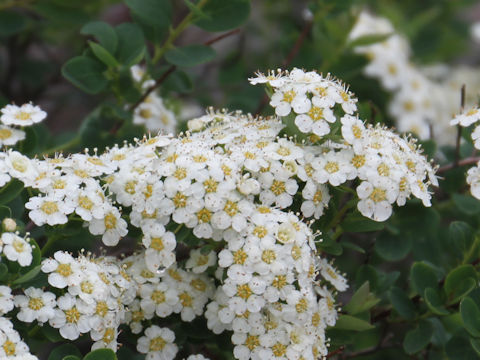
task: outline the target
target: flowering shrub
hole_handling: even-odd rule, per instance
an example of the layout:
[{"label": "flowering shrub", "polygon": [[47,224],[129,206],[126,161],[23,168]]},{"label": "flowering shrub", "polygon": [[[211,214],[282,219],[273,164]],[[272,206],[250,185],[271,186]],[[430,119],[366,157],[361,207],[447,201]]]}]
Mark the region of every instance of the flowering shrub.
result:
[{"label": "flowering shrub", "polygon": [[[46,126],[56,114],[32,92],[17,102],[16,85],[9,85],[0,117],[0,255],[0,359],[96,360],[103,359],[194,360],[213,359],[328,359],[429,358],[470,359],[480,355],[480,290],[478,285],[480,189],[480,136],[477,70],[469,68],[469,81],[458,80],[465,69],[443,70],[415,65],[407,37],[396,30],[392,22],[371,11],[383,12],[379,3],[370,9],[312,0],[299,17],[305,24],[283,64],[284,69],[249,72],[228,67],[229,60],[244,66],[240,59],[226,59],[219,77],[231,85],[231,73],[242,73],[236,81],[250,87],[243,93],[224,87],[226,104],[239,106],[239,110],[199,106],[209,101],[219,104],[194,68],[210,62],[217,54],[212,46],[238,34],[252,11],[263,11],[278,3],[256,5],[246,0],[202,0],[179,5],[167,0],[126,0],[119,8],[132,18],[113,27],[108,22],[79,20],[80,34],[90,37],[82,54],[63,62],[62,76],[97,102],[76,132],[53,136]],[[14,0],[0,5],[0,32],[11,44],[53,15],[97,14],[105,5]],[[224,32],[200,44],[178,45],[193,26],[207,32]],[[306,56],[315,54],[316,39],[328,50],[313,67]],[[355,96],[359,78],[369,85],[366,97],[361,85]],[[173,21],[175,11],[184,12],[181,19]],[[16,84],[13,68],[8,83]],[[355,69],[353,77],[344,67]]]}]

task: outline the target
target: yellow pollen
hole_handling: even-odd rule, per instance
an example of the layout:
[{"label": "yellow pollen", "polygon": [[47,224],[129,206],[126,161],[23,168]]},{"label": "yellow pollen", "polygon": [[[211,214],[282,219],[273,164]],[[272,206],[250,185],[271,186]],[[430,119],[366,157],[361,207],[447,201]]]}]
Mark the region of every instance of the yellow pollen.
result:
[{"label": "yellow pollen", "polygon": [[178,295],[178,296],[182,305],[182,306],[187,307],[192,307],[193,302],[192,298],[188,293],[184,292]]},{"label": "yellow pollen", "polygon": [[266,214],[271,213],[271,209],[269,207],[265,206],[259,206],[257,209],[258,212],[262,214]]},{"label": "yellow pollen", "polygon": [[287,285],[287,282],[286,275],[277,275],[272,282],[272,286],[280,290],[281,289],[286,285]]},{"label": "yellow pollen", "polygon": [[310,164],[306,164],[305,167],[305,171],[307,175],[307,176],[312,177],[313,173],[314,173],[314,169],[313,168]]},{"label": "yellow pollen", "polygon": [[67,277],[73,274],[70,264],[66,264],[60,263],[57,268],[56,271],[58,273],[62,276],[65,277]]},{"label": "yellow pollen", "polygon": [[208,193],[212,193],[217,191],[218,182],[213,179],[214,178],[210,178],[206,180],[203,183],[205,190]]},{"label": "yellow pollen", "polygon": [[317,121],[321,119],[323,119],[324,114],[323,113],[323,109],[319,107],[313,106],[312,106],[308,113],[309,116],[312,120]]},{"label": "yellow pollen", "polygon": [[413,111],[415,107],[413,102],[411,101],[405,101],[403,104],[403,106],[404,110],[409,112]]},{"label": "yellow pollen", "polygon": [[233,257],[233,262],[236,264],[243,265],[247,259],[248,257],[247,253],[244,250],[240,249],[232,253]]},{"label": "yellow pollen", "polygon": [[98,301],[96,305],[96,309],[95,313],[100,316],[103,317],[104,317],[107,315],[108,311],[108,307],[106,302],[104,301]]},{"label": "yellow pollen", "polygon": [[83,281],[82,283],[81,281],[80,287],[82,292],[88,294],[92,294],[94,289],[93,285],[88,281]]},{"label": "yellow pollen", "polygon": [[95,165],[102,166],[105,164],[98,158],[94,157],[90,157],[86,159],[88,160],[87,161]]},{"label": "yellow pollen", "polygon": [[360,127],[356,125],[353,125],[352,128],[352,132],[355,138],[357,139],[361,139],[362,137],[362,131]]},{"label": "yellow pollen", "polygon": [[182,281],[182,277],[179,272],[173,269],[169,269],[168,272],[169,275],[175,280],[180,282]]},{"label": "yellow pollen", "polygon": [[139,322],[143,320],[144,319],[144,315],[142,310],[137,310],[139,311],[133,311],[132,314],[132,322]]},{"label": "yellow pollen", "polygon": [[237,296],[245,300],[247,300],[252,294],[253,293],[248,284],[244,284],[240,285],[237,285]]},{"label": "yellow pollen", "polygon": [[197,260],[196,265],[198,266],[202,266],[208,264],[209,258],[207,255],[200,255],[198,259]]},{"label": "yellow pollen", "polygon": [[179,155],[175,153],[171,155],[166,158],[166,162],[172,163],[175,162]]},{"label": "yellow pollen", "polygon": [[294,245],[291,250],[291,255],[294,260],[298,260],[301,256],[301,250],[299,246],[298,245]]},{"label": "yellow pollen", "polygon": [[245,158],[248,159],[254,159],[256,158],[255,154],[247,151],[247,152],[244,153]]},{"label": "yellow pollen", "polygon": [[365,156],[363,155],[356,155],[352,157],[351,164],[357,169],[361,167],[365,164],[366,160]]},{"label": "yellow pollen", "polygon": [[321,316],[319,312],[315,312],[312,316],[312,320],[311,321],[312,326],[317,327],[320,325],[321,321]]},{"label": "yellow pollen", "polygon": [[256,226],[253,231],[253,234],[259,238],[261,239],[261,238],[265,237],[268,233],[267,229],[263,226]]},{"label": "yellow pollen", "polygon": [[158,290],[154,290],[151,295],[151,299],[157,304],[159,304],[164,303],[166,299],[165,294],[163,291]]},{"label": "yellow pollen", "polygon": [[339,167],[337,162],[327,162],[327,163],[324,168],[329,174],[331,174],[339,171]]},{"label": "yellow pollen", "polygon": [[181,167],[180,167],[176,169],[173,175],[173,176],[179,180],[185,179],[187,175],[187,172],[185,168]]},{"label": "yellow pollen", "polygon": [[297,312],[300,313],[304,313],[308,308],[308,303],[306,299],[305,298],[301,298],[295,306]]},{"label": "yellow pollen", "polygon": [[15,355],[16,351],[16,347],[15,343],[9,340],[6,340],[2,346],[4,351],[7,356],[11,356]]},{"label": "yellow pollen", "polygon": [[275,180],[274,180],[270,188],[274,195],[278,196],[282,194],[286,191],[285,183],[281,181]]},{"label": "yellow pollen", "polygon": [[110,230],[115,228],[117,223],[117,219],[113,213],[110,213],[105,216],[104,221],[105,228],[108,230]]},{"label": "yellow pollen", "polygon": [[193,156],[193,158],[194,162],[201,163],[203,163],[207,161],[209,159],[203,155],[195,155],[197,156]]},{"label": "yellow pollen", "polygon": [[166,343],[166,341],[161,337],[157,337],[151,340],[150,341],[149,350],[152,352],[156,352],[160,351],[165,347]]},{"label": "yellow pollen", "polygon": [[135,194],[135,189],[137,182],[136,180],[132,180],[127,182],[126,183],[124,187],[125,192],[131,195]]},{"label": "yellow pollen", "polygon": [[65,310],[64,312],[66,317],[66,321],[69,323],[77,323],[80,318],[80,313],[75,306],[68,310]]},{"label": "yellow pollen", "polygon": [[37,311],[44,307],[44,303],[42,299],[43,298],[30,298],[28,303],[28,307],[33,310]]},{"label": "yellow pollen", "polygon": [[143,109],[141,110],[140,110],[139,114],[142,118],[147,119],[151,117],[152,117],[152,112],[148,109]]},{"label": "yellow pollen", "polygon": [[284,92],[283,97],[283,101],[288,102],[286,103],[291,103],[295,97],[296,94],[295,91],[291,90]]},{"label": "yellow pollen", "polygon": [[75,171],[74,169],[74,174],[79,177],[82,178],[88,178],[89,176],[88,172],[84,171],[85,170],[76,169]]},{"label": "yellow pollen", "polygon": [[105,331],[104,335],[102,339],[104,343],[104,344],[108,344],[112,342],[115,338],[115,332],[113,328],[107,328]]},{"label": "yellow pollen", "polygon": [[405,163],[410,172],[415,172],[416,168],[415,163],[411,160],[407,160]]},{"label": "yellow pollen", "polygon": [[0,140],[4,140],[10,138],[12,136],[12,132],[10,130],[6,129],[0,129]]},{"label": "yellow pollen", "polygon": [[313,197],[313,202],[316,206],[317,205],[322,202],[323,196],[323,192],[322,194],[321,190],[317,190]]},{"label": "yellow pollen", "polygon": [[87,196],[79,196],[78,199],[78,205],[82,208],[87,209],[85,210],[90,210],[93,208],[94,204]]},{"label": "yellow pollen", "polygon": [[60,179],[56,179],[53,183],[53,188],[57,190],[65,189],[66,183],[64,180]]},{"label": "yellow pollen", "polygon": [[15,117],[17,120],[28,121],[26,120],[31,120],[31,114],[27,112],[21,111],[15,115]]},{"label": "yellow pollen", "polygon": [[200,224],[201,223],[205,223],[209,222],[212,216],[212,214],[208,209],[204,208],[197,213],[197,218]]},{"label": "yellow pollen", "polygon": [[272,250],[264,250],[261,257],[262,261],[268,264],[270,264],[274,262],[276,258],[276,253]]},{"label": "yellow pollen", "polygon": [[40,208],[45,214],[50,215],[54,214],[54,213],[58,212],[58,204],[52,201],[44,201]]},{"label": "yellow pollen", "polygon": [[24,242],[19,240],[15,239],[12,244],[13,247],[17,253],[20,253],[24,251]]},{"label": "yellow pollen", "polygon": [[287,346],[278,342],[274,345],[271,347],[273,354],[277,357],[282,357],[286,354],[287,348]]},{"label": "yellow pollen", "polygon": [[265,141],[258,141],[260,142],[256,143],[256,147],[260,149],[262,149],[269,145],[269,142]]},{"label": "yellow pollen", "polygon": [[238,207],[236,203],[230,200],[227,200],[225,205],[224,207],[224,211],[231,217],[232,217],[238,213]]},{"label": "yellow pollen", "polygon": [[16,159],[15,158],[12,162],[12,166],[15,170],[23,173],[24,172],[28,169],[28,165],[26,161],[24,159],[20,158]]},{"label": "yellow pollen", "polygon": [[316,92],[321,96],[319,97],[326,97],[327,95],[327,89],[323,87],[317,87],[315,88]]},{"label": "yellow pollen", "polygon": [[126,155],[124,154],[115,154],[112,158],[112,160],[117,161],[123,160],[126,159]]},{"label": "yellow pollen", "polygon": [[474,109],[470,109],[466,114],[468,116],[476,115],[478,111],[477,109],[473,108]]},{"label": "yellow pollen", "polygon": [[221,167],[222,170],[225,176],[230,176],[231,174],[232,169],[228,166],[223,164]]},{"label": "yellow pollen", "polygon": [[393,64],[389,64],[387,68],[388,68],[388,72],[392,75],[396,75],[398,71],[397,67]]},{"label": "yellow pollen", "polygon": [[154,277],[154,275],[150,270],[144,269],[143,269],[140,274],[143,278],[145,278],[150,279]]},{"label": "yellow pollen", "polygon": [[161,251],[164,249],[164,245],[163,240],[161,237],[152,237],[151,239],[150,248],[151,248],[157,251]]},{"label": "yellow pollen", "polygon": [[333,279],[337,279],[338,277],[338,276],[335,271],[334,271],[329,267],[327,267],[326,270],[327,274]]},{"label": "yellow pollen", "polygon": [[341,91],[340,94],[340,96],[343,98],[341,99],[345,102],[347,102],[351,99],[350,98],[347,92],[343,91]]},{"label": "yellow pollen", "polygon": [[382,163],[377,167],[377,171],[380,176],[388,176],[390,175],[390,171],[389,167],[385,163]]},{"label": "yellow pollen", "polygon": [[407,188],[407,179],[406,177],[402,177],[402,178],[399,183],[399,191],[401,192],[405,192]]},{"label": "yellow pollen", "polygon": [[153,194],[153,185],[151,184],[147,184],[145,191],[143,193],[146,199],[150,198]]},{"label": "yellow pollen", "polygon": [[177,192],[173,198],[172,200],[176,208],[183,208],[186,206],[187,200],[187,196],[179,192]]},{"label": "yellow pollen", "polygon": [[372,192],[369,197],[370,199],[377,203],[378,202],[385,201],[386,199],[386,191],[382,189],[376,188],[372,191]]},{"label": "yellow pollen", "polygon": [[198,291],[203,292],[206,290],[206,283],[202,280],[197,278],[197,279],[192,280],[190,283],[191,286]]},{"label": "yellow pollen", "polygon": [[245,346],[251,351],[255,349],[256,347],[260,345],[259,336],[257,335],[248,335],[245,341]]},{"label": "yellow pollen", "polygon": [[289,148],[285,147],[279,147],[276,152],[278,152],[276,153],[282,156],[287,156],[291,154],[291,150]]}]

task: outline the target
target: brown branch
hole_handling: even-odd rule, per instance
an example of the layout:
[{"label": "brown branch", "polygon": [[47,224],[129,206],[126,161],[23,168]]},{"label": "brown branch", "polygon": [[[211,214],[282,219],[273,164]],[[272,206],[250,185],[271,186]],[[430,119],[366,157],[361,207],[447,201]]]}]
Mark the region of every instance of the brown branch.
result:
[{"label": "brown branch", "polygon": [[339,354],[340,354],[344,351],[345,347],[343,346],[341,346],[341,347],[334,351],[328,353],[326,357],[327,359]]},{"label": "brown branch", "polygon": [[[285,69],[289,67],[291,63],[298,53],[302,46],[313,25],[313,21],[308,21],[305,25],[301,33],[294,44],[291,50],[285,59],[282,63],[282,67]],[[267,94],[265,94],[262,99],[255,112],[256,115],[260,114],[269,101],[269,98]]]},{"label": "brown branch", "polygon": [[[156,89],[168,78],[168,76],[176,70],[176,66],[172,65],[160,78],[156,80],[154,84],[150,87],[147,90],[137,102],[132,105],[129,109],[129,111],[133,111]],[[236,34],[240,32],[240,29],[235,29],[204,42],[204,45],[209,46],[228,37]]]},{"label": "brown branch", "polygon": [[[460,125],[461,124],[457,125],[457,133],[456,142],[454,163],[455,167],[459,165],[458,164],[460,159],[460,150],[461,132],[462,130]],[[466,86],[464,83],[461,88],[461,89],[460,112],[463,113],[465,104]]]},{"label": "brown branch", "polygon": [[442,166],[435,172],[438,174],[443,173],[454,168],[474,164],[480,161],[480,157],[478,156],[472,156],[456,162]]}]

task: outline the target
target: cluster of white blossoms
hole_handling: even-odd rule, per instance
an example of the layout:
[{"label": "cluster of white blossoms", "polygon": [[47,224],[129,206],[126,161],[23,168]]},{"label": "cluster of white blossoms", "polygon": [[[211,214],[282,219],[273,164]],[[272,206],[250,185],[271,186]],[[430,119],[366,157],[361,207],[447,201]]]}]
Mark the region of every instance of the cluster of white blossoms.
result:
[{"label": "cluster of white blossoms", "polygon": [[189,131],[176,138],[170,135],[149,136],[130,144],[109,148],[101,155],[97,151],[40,159],[31,159],[12,149],[0,153],[0,168],[4,170],[4,184],[14,177],[30,189],[26,206],[31,221],[38,226],[57,226],[73,220],[83,222],[93,236],[98,236],[106,246],[128,246],[134,253],[120,260],[111,256],[73,255],[60,251],[42,262],[41,268],[54,292],[33,287],[12,298],[8,287],[2,290],[11,301],[0,305],[6,315],[15,305],[18,320],[26,322],[50,323],[66,339],[73,340],[88,332],[94,343],[92,348],[118,348],[117,337],[123,324],[138,337],[137,350],[150,359],[173,359],[178,351],[173,331],[162,327],[174,313],[187,323],[205,315],[208,327],[215,334],[231,330],[235,357],[239,359],[316,359],[329,353],[325,330],[337,320],[336,292],[348,289],[347,281],[328,260],[319,257],[317,249],[321,233],[310,230],[310,225],[322,216],[330,201],[330,190],[336,186],[356,187],[358,209],[365,217],[384,222],[392,213],[392,204],[403,205],[411,194],[430,206],[429,183],[437,184],[433,168],[410,138],[402,138],[385,128],[366,125],[356,115],[356,98],[338,81],[315,73],[296,69],[250,79],[254,83],[266,83],[274,89],[272,103],[277,114],[294,123],[309,140],[300,143],[279,133],[286,127],[278,117],[258,118],[238,112],[212,111],[188,122]]},{"label": "cluster of white blossoms", "polygon": [[457,113],[460,102],[460,89],[464,83],[472,97],[467,97],[466,102],[470,107],[477,102],[476,94],[480,91],[480,74],[478,70],[465,67],[450,67],[440,64],[427,67],[421,67],[412,63],[410,46],[405,36],[398,34],[388,19],[372,15],[366,11],[362,11],[359,15],[356,23],[349,35],[350,42],[365,36],[376,35],[386,35],[383,41],[368,45],[356,46],[354,50],[358,53],[363,54],[368,58],[369,62],[364,71],[367,76],[378,79],[383,87],[393,94],[389,107],[390,114],[394,117],[398,130],[402,132],[412,132],[422,139],[433,138],[439,143],[446,144],[454,144],[455,132],[449,125],[450,118]]},{"label": "cluster of white blossoms", "polygon": [[30,353],[27,344],[21,340],[19,333],[14,329],[12,322],[8,319],[4,317],[0,317],[0,359],[11,360],[38,360],[38,358]]},{"label": "cluster of white blossoms", "polygon": [[1,109],[0,123],[0,147],[15,145],[17,142],[25,139],[25,132],[18,128],[21,128],[33,125],[45,119],[47,114],[38,107],[30,103],[28,103],[21,106],[12,105],[8,105]]},{"label": "cluster of white blossoms", "polygon": [[[475,126],[471,134],[473,144],[476,149],[480,149],[480,109],[477,107],[473,107],[459,114],[458,114],[451,120],[450,124],[453,126],[469,127],[473,125]],[[470,186],[470,192],[475,198],[480,199],[480,160],[476,165],[472,167],[468,170],[467,175],[466,181]]]},{"label": "cluster of white blossoms", "polygon": [[[172,134],[176,132],[177,121],[174,113],[166,107],[162,98],[158,95],[156,91],[152,91],[146,98],[146,99],[135,108],[133,116],[133,123],[139,125],[144,125],[146,129],[153,132],[157,132],[161,131],[167,134]],[[133,79],[140,88],[141,91],[144,92],[151,87],[155,85],[155,81],[150,78],[145,78],[148,76],[140,66],[136,65],[131,68],[131,72]]]}]

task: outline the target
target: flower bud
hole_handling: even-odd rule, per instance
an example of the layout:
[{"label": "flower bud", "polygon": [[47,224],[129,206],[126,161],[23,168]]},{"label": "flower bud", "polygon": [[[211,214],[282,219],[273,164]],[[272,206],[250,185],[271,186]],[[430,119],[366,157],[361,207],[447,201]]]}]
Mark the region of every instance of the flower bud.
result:
[{"label": "flower bud", "polygon": [[5,218],[2,222],[2,227],[4,231],[9,232],[13,232],[17,229],[17,225],[14,219],[10,218]]}]

